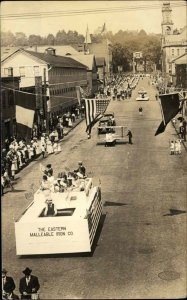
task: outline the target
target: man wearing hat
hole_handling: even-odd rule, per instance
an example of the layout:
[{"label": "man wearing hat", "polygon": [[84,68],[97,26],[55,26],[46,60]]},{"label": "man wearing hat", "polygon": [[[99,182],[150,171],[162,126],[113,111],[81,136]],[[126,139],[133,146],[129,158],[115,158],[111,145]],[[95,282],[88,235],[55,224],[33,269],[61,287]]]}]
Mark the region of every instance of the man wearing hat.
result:
[{"label": "man wearing hat", "polygon": [[84,177],[85,177],[86,171],[86,169],[83,165],[82,161],[79,161],[78,164],[78,169],[73,171],[76,172],[77,172],[78,176],[80,174]]},{"label": "man wearing hat", "polygon": [[38,277],[31,275],[32,271],[32,270],[27,267],[23,272],[25,275],[24,277],[20,279],[19,290],[21,294],[21,299],[31,299],[31,295],[37,293],[40,287],[39,280],[38,282]]},{"label": "man wearing hat", "polygon": [[6,295],[6,289],[8,289],[8,288],[12,290],[12,292],[15,288],[16,287],[14,281],[12,277],[6,276],[7,272],[7,271],[4,267],[2,270],[2,295]]},{"label": "man wearing hat", "polygon": [[46,206],[44,210],[44,216],[48,217],[51,216],[55,216],[57,214],[57,210],[55,204],[54,204],[52,199],[51,198],[47,198],[45,202],[46,202]]}]

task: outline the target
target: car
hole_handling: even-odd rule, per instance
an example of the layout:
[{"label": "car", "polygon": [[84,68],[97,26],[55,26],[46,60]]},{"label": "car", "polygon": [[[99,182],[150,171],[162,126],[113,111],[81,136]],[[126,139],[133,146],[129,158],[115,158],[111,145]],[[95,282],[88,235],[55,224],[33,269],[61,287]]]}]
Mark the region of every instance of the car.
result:
[{"label": "car", "polygon": [[[112,112],[106,112],[100,120],[98,126],[98,134],[100,134],[108,132],[108,128],[106,127],[111,126],[113,126],[109,124],[110,119],[113,118],[114,118],[114,113]],[[112,124],[115,125],[117,124]]]},{"label": "car", "polygon": [[147,91],[146,90],[142,88],[138,93],[140,95],[135,99],[138,101],[148,101],[149,99],[148,94],[147,96]]}]

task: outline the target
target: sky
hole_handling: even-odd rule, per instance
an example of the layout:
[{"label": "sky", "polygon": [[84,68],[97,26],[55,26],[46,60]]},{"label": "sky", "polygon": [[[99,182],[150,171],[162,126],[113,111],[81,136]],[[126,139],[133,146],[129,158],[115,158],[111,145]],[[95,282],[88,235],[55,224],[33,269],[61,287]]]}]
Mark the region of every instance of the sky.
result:
[{"label": "sky", "polygon": [[[88,26],[90,34],[94,33],[97,28],[105,23],[107,31],[112,31],[114,34],[120,30],[138,30],[143,29],[148,33],[161,33],[162,12],[161,11],[163,1],[152,0],[140,1],[129,0],[119,1],[35,1],[6,1],[1,2],[1,31],[11,31],[12,33],[23,32],[28,36],[32,34],[40,35],[44,37],[51,33],[55,35],[60,30],[72,30],[84,35]],[[187,25],[187,16],[186,12],[185,1],[177,0],[179,1],[169,1],[172,9],[172,19],[174,23],[174,27],[179,29]]]}]

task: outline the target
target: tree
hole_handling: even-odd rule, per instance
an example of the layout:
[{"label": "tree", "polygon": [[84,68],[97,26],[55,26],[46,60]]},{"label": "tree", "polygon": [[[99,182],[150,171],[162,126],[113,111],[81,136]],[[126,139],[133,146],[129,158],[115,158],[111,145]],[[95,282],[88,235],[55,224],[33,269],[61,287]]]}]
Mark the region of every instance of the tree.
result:
[{"label": "tree", "polygon": [[14,46],[15,42],[15,37],[13,33],[9,31],[7,32],[1,32],[1,42],[2,46]]},{"label": "tree", "polygon": [[30,35],[28,39],[29,46],[30,45],[41,45],[42,43],[42,37],[39,35]]},{"label": "tree", "polygon": [[53,34],[48,34],[48,36],[46,38],[46,44],[48,45],[52,45],[50,46],[54,45],[55,41],[55,38]]},{"label": "tree", "polygon": [[130,68],[130,54],[127,48],[123,47],[120,43],[117,43],[113,45],[112,50],[113,64],[113,68],[114,72],[117,72],[118,70],[118,66],[122,66],[123,71],[128,71]]},{"label": "tree", "polygon": [[16,32],[15,35],[15,46],[23,46],[28,45],[28,43],[26,35],[22,32]]}]

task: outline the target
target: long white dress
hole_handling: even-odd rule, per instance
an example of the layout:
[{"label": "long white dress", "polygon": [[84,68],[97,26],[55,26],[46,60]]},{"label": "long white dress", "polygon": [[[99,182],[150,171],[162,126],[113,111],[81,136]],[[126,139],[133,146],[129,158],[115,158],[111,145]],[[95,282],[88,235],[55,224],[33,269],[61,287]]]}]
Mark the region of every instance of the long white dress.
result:
[{"label": "long white dress", "polygon": [[47,153],[50,154],[54,153],[54,151],[52,143],[50,140],[47,140],[47,144],[46,142],[47,146]]}]

